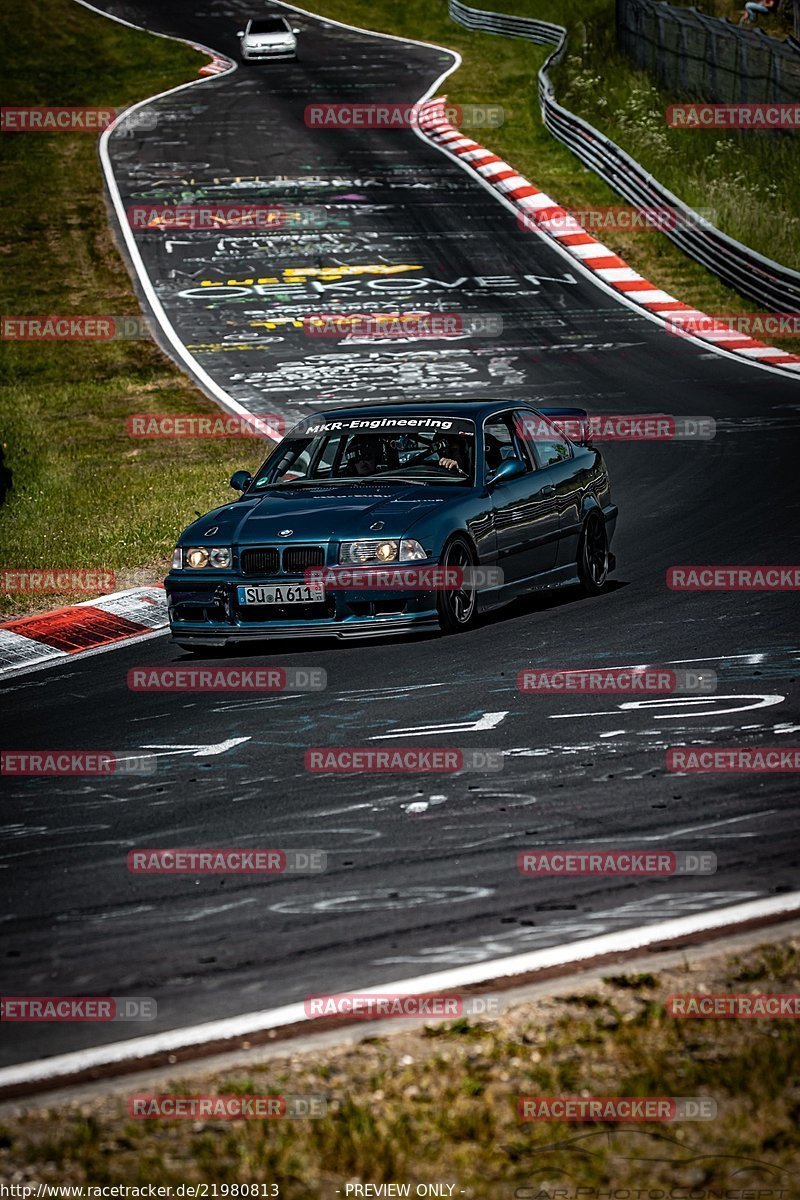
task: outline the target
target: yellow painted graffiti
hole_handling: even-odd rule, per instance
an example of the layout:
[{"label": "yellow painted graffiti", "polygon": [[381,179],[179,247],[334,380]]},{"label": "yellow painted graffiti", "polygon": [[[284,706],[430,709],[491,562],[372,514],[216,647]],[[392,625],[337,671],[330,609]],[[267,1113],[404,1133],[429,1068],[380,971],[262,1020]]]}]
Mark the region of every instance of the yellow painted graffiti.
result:
[{"label": "yellow painted graffiti", "polygon": [[[187,349],[192,352],[216,353],[234,351],[255,351],[265,349],[263,343],[255,342],[229,343],[201,343],[187,344]],[[281,340],[279,339],[266,339],[270,341]]]},{"label": "yellow painted graffiti", "polygon": [[279,327],[284,327],[289,326],[293,328],[301,329],[305,326],[303,321],[295,318],[283,317],[277,317],[266,319],[252,320],[247,322],[248,326],[252,328],[261,328],[273,330]]},{"label": "yellow painted graffiti", "polygon": [[422,270],[420,265],[403,264],[397,265],[375,264],[376,265],[286,268],[282,272],[282,278],[274,277],[267,277],[236,279],[229,279],[224,283],[219,281],[201,280],[200,287],[249,286],[256,284],[270,284],[302,282],[308,279],[317,278],[328,280],[338,280],[349,276],[366,275],[392,275],[404,272]]}]

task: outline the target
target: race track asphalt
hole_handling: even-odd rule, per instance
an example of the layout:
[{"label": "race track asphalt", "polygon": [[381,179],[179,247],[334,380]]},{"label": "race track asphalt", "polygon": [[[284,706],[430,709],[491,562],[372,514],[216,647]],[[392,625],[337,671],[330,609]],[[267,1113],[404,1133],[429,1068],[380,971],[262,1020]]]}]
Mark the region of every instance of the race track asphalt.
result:
[{"label": "race track asphalt", "polygon": [[[597,600],[563,594],[517,603],[464,636],[353,644],[307,643],[241,650],[214,664],[317,666],[328,671],[326,691],[275,695],[172,695],[129,691],[129,668],[192,661],[165,636],[10,679],[3,686],[5,748],[96,748],[160,754],[155,776],[4,781],[4,994],[152,995],[158,1000],[158,1020],[142,1025],[18,1025],[0,1040],[0,1061],[7,1063],[478,961],[789,890],[797,885],[798,797],[792,775],[675,776],[664,769],[669,745],[794,746],[799,735],[797,603],[792,593],[676,593],[664,583],[668,566],[685,563],[796,563],[798,383],[704,351],[623,307],[532,234],[460,168],[408,131],[335,134],[304,125],[303,109],[312,100],[416,100],[449,65],[444,52],[373,38],[303,16],[298,62],[249,66],[157,102],[155,127],[111,140],[112,163],[126,204],[159,197],[242,198],[230,181],[248,178],[247,198],[322,207],[330,224],[318,231],[240,238],[142,236],[143,261],[176,330],[212,378],[250,411],[291,416],[348,402],[493,394],[614,412],[713,416],[718,426],[714,441],[609,444],[605,451],[620,512],[614,585]],[[502,315],[503,335],[457,341],[318,346],[301,328],[280,324],[334,302],[412,304],[419,295],[430,308]],[[649,663],[703,665],[719,674],[717,695],[644,701],[631,697],[520,694],[515,677],[525,667]],[[515,870],[518,850],[567,845],[713,851],[716,875],[666,879],[526,879]],[[126,870],[127,851],[142,846],[242,846],[325,850],[329,866],[322,876],[135,877]],[[316,776],[303,769],[308,746],[500,747],[507,752],[502,773],[454,776]],[[224,2],[197,16],[183,3],[144,0],[113,11],[152,29],[196,39],[234,57],[244,5]],[[265,293],[184,295],[203,286],[251,278],[275,279]],[[289,275],[286,269],[403,265],[416,269],[394,274]],[[256,465],[245,441],[241,465]]]}]

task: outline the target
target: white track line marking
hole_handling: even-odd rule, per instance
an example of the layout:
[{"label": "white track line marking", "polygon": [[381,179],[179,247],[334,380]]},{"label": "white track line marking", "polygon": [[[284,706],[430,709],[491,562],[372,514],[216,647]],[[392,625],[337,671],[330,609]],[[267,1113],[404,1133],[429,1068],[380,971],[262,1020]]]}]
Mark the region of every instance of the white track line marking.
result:
[{"label": "white track line marking", "polygon": [[[364,988],[350,989],[370,996],[388,992],[400,994],[432,994],[594,959],[602,955],[633,952],[657,943],[700,933],[708,933],[755,919],[776,918],[800,911],[800,892],[770,897],[585,939],[562,946],[551,947]],[[302,1023],[313,1029],[313,1019],[306,1016],[304,1003],[294,1003],[270,1010],[259,1011],[20,1064],[0,1069],[0,1088],[53,1080],[80,1072],[123,1063],[133,1063],[151,1056],[248,1036],[257,1032]]]},{"label": "white track line marking", "polygon": [[493,729],[500,725],[508,714],[508,710],[497,712],[486,712],[474,721],[452,722],[414,727],[406,727],[394,732],[371,736],[367,740],[381,740],[393,738],[403,738],[417,736],[432,736],[442,733],[476,732]]},{"label": "white track line marking", "polygon": [[[117,219],[119,228],[138,279],[152,312],[168,342],[191,375],[223,409],[241,416],[252,417],[252,413],[221,388],[187,349],[171,323],[150,279],[128,219],[114,172],[109,151],[109,141],[116,127],[112,125],[103,131],[99,140],[99,152],[101,164]],[[186,83],[153,95],[128,107],[121,116],[126,118],[139,109],[163,98],[177,94],[189,88],[209,83],[238,69],[238,65],[233,60],[228,71],[199,77]],[[84,0],[75,0],[82,6],[128,27],[158,37],[183,43],[214,58],[225,57],[221,52],[185,38],[158,33],[113,16]],[[268,435],[273,441],[281,441],[281,433],[270,426],[263,425]]]}]

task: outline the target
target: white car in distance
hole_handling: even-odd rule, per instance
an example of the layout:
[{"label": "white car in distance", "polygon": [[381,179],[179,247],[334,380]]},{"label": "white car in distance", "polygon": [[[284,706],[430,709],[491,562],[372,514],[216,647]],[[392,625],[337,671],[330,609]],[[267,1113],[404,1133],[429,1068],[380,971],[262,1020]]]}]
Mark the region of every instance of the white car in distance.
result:
[{"label": "white car in distance", "polygon": [[240,39],[241,54],[244,61],[254,61],[296,57],[298,29],[292,27],[284,16],[275,15],[249,19],[244,30],[240,30],[237,35]]}]

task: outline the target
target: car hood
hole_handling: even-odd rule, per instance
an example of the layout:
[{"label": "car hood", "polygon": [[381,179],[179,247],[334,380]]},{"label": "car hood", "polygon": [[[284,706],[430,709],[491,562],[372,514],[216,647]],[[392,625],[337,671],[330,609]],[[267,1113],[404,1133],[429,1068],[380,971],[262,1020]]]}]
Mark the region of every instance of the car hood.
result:
[{"label": "car hood", "polygon": [[[260,544],[273,541],[316,541],[401,536],[422,516],[441,512],[464,497],[465,489],[446,485],[442,487],[356,485],[352,487],[320,487],[277,490],[258,496],[247,496],[235,503],[213,511],[188,527],[181,539],[182,544]],[[382,528],[375,530],[371,526],[383,522]]]}]

